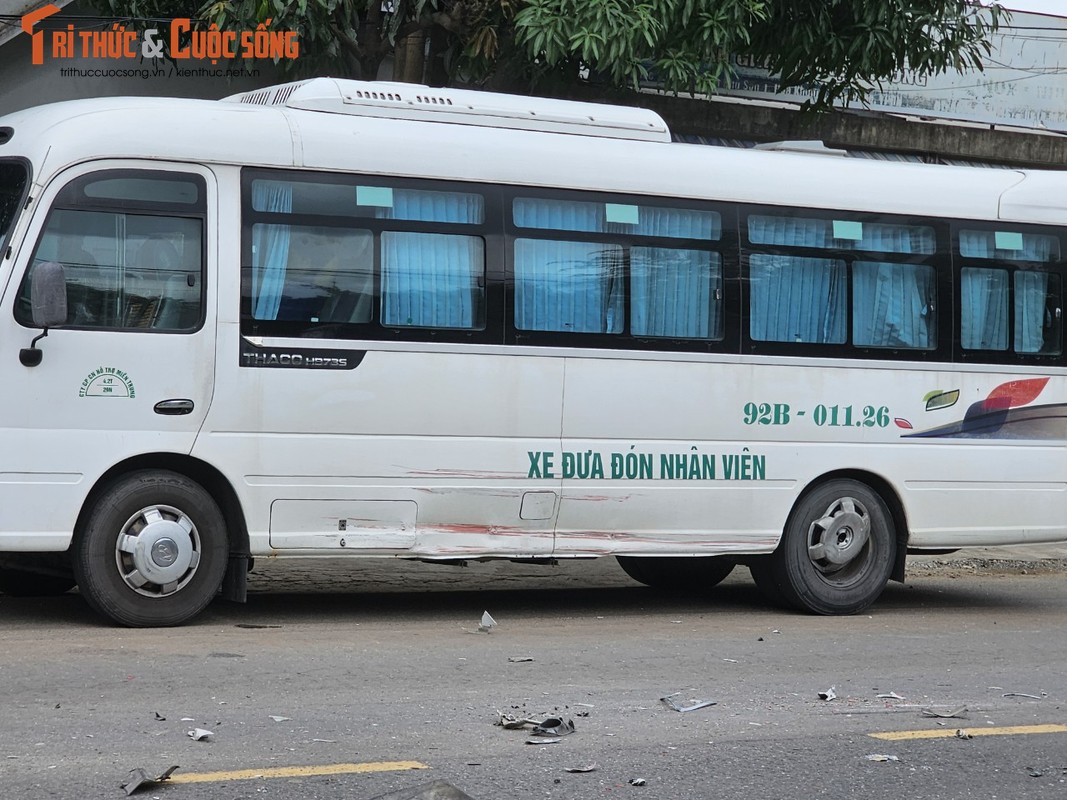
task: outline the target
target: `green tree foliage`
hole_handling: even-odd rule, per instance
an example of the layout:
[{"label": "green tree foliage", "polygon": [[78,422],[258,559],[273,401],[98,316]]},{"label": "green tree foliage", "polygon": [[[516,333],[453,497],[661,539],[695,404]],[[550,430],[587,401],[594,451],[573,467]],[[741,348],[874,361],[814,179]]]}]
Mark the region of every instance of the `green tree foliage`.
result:
[{"label": "green tree foliage", "polygon": [[509,86],[546,80],[577,81],[589,76],[621,88],[635,88],[652,78],[669,91],[711,94],[730,79],[731,59],[742,56],[775,72],[784,87],[813,86],[813,106],[825,107],[837,100],[862,100],[875,85],[907,69],[921,77],[953,70],[979,69],[990,50],[990,37],[1006,14],[998,7],[980,8],[968,0],[383,0],[237,0],[233,2],[164,2],[160,0],[99,0],[112,14],[139,17],[189,17],[224,28],[250,29],[269,18],[275,30],[294,30],[300,35],[302,58],[286,67],[308,72],[374,79],[384,58],[395,54],[395,79],[440,84],[459,79],[469,82],[497,81]]},{"label": "green tree foliage", "polygon": [[744,56],[777,74],[783,87],[813,86],[812,106],[826,107],[836,100],[862,100],[878,82],[888,80],[907,68],[919,76],[930,76],[950,70],[981,69],[990,49],[990,38],[1005,14],[999,7],[981,8],[966,0],[528,0],[514,18],[516,42],[531,56],[539,55],[541,69],[585,67],[608,78],[613,84],[637,86],[651,75],[670,91],[709,94],[730,78],[731,57]]}]

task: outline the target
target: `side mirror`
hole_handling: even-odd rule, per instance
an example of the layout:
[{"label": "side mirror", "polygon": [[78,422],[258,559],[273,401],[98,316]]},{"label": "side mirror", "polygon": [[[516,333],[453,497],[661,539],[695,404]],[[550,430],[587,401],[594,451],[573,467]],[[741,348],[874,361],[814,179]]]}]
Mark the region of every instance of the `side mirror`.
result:
[{"label": "side mirror", "polygon": [[44,262],[37,265],[32,274],[30,291],[32,318],[35,325],[45,329],[62,325],[67,320],[67,299],[65,271],[63,265],[57,262]]},{"label": "side mirror", "polygon": [[31,314],[34,325],[43,328],[43,332],[32,340],[30,347],[20,350],[20,362],[27,367],[37,366],[41,362],[44,353],[36,347],[38,341],[47,336],[49,327],[56,327],[65,323],[67,318],[66,278],[63,265],[57,262],[44,262],[36,265],[31,276],[30,292]]}]

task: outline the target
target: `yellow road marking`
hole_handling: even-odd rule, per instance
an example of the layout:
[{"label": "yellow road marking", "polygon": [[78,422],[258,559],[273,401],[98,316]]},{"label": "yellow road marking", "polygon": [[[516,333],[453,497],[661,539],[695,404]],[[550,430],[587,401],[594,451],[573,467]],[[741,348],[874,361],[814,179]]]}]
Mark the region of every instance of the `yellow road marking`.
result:
[{"label": "yellow road marking", "polygon": [[[1042,724],[1036,725],[973,728],[960,726],[966,733],[973,736],[1019,735],[1025,734],[1067,733],[1067,725],[1059,724]],[[868,735],[874,738],[893,741],[921,739],[948,738],[955,738],[958,728],[947,728],[943,729],[934,729],[873,733]]]},{"label": "yellow road marking", "polygon": [[346,774],[370,773],[392,771],[428,769],[428,765],[415,761],[346,763],[312,766],[298,766],[199,773],[181,773],[172,775],[167,783],[197,783],[262,779],[305,777]]}]

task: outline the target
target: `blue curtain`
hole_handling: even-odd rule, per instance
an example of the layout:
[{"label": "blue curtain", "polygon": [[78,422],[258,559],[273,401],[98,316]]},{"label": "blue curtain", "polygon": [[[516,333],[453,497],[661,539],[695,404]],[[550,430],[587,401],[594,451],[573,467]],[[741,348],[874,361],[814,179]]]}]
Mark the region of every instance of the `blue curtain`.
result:
[{"label": "blue curtain", "polygon": [[858,346],[910,348],[925,349],[935,346],[933,318],[935,283],[934,269],[930,266],[879,262],[855,262],[853,266],[853,344]]},{"label": "blue curtain", "polygon": [[[1008,271],[1001,269],[973,269],[962,269],[961,301],[962,305],[962,344],[968,349],[1007,350]],[[1017,269],[1014,273],[1014,351],[1022,353],[1039,353],[1044,346],[1045,330],[1051,326],[1051,320],[1046,319],[1049,273]],[[976,231],[962,230],[960,234],[960,254],[967,258],[1006,261],[1034,261],[1048,263],[1059,258],[1059,242],[1057,237],[1037,234],[1016,234],[1021,241],[1021,249],[997,248],[997,233],[993,231]]]},{"label": "blue curtain", "polygon": [[993,350],[1008,350],[1008,271],[1001,269],[962,268],[961,273],[961,346],[966,349]]},{"label": "blue curtain", "polygon": [[[263,320],[272,320],[277,318],[284,288],[286,268],[289,256],[290,230],[288,225],[262,224],[253,226],[252,277],[252,300],[253,318]],[[254,181],[252,189],[254,207],[267,211],[285,213],[292,211],[292,184],[270,181]]]},{"label": "blue curtain", "polygon": [[633,247],[631,251],[631,333],[636,336],[690,338],[720,338],[722,329],[721,288],[721,259],[719,254],[705,251],[644,247]]},{"label": "blue curtain", "polygon": [[443,192],[419,190],[392,189],[393,206],[381,207],[376,209],[375,216],[384,219],[481,224],[484,219],[484,198],[480,195],[455,192]]},{"label": "blue curtain", "polygon": [[1012,261],[1030,261],[1049,262],[1059,258],[1059,243],[1057,237],[1035,234],[1021,234],[1022,250],[996,249],[996,233],[992,231],[974,231],[962,230],[960,234],[960,254],[967,258],[993,259]]},{"label": "blue curtain", "polygon": [[[758,340],[844,343],[846,331],[845,297],[847,277],[844,262],[785,256],[752,255],[751,262],[752,288],[751,313],[753,338]],[[853,313],[853,343],[859,346],[927,348],[934,346],[932,339],[935,282],[932,267],[869,261],[855,262],[852,273]],[[763,215],[748,217],[748,237],[753,243],[817,248],[870,251],[897,254],[933,254],[937,248],[933,228],[922,226]]]},{"label": "blue curtain", "polygon": [[471,328],[480,322],[484,244],[480,237],[399,232],[384,232],[381,237],[382,247],[382,324],[389,326],[406,326],[452,328]]},{"label": "blue curtain", "polygon": [[623,325],[623,249],[620,245],[561,241],[517,239],[515,243],[515,322],[517,329],[528,330],[597,333],[621,333]]},{"label": "blue curtain", "polygon": [[819,343],[844,343],[846,339],[846,266],[841,260],[762,254],[753,254],[750,258],[750,280],[751,298],[750,333],[753,339],[763,341]]},{"label": "blue curtain", "polygon": [[[386,325],[456,328],[471,328],[481,323],[482,288],[480,284],[484,273],[484,244],[482,238],[469,236],[387,232],[382,234],[382,323]],[[485,215],[482,195],[397,189],[393,191],[393,207],[377,209],[380,218],[459,223],[480,223]]]},{"label": "blue curtain", "polygon": [[1020,353],[1038,353],[1045,347],[1045,330],[1053,328],[1053,322],[1049,317],[1050,313],[1047,307],[1049,273],[1019,270],[1014,273],[1015,307],[1014,330],[1014,350]]},{"label": "blue curtain", "polygon": [[515,224],[520,227],[560,230],[596,232],[604,232],[606,228],[605,204],[597,203],[529,198],[518,198],[514,201],[513,212]]},{"label": "blue curtain", "polygon": [[826,249],[847,249],[894,253],[933,254],[936,248],[936,241],[933,229],[929,227],[878,223],[849,223],[860,225],[861,239],[842,239],[834,237],[835,226],[833,220],[761,215],[753,215],[748,218],[749,240],[754,243],[799,246]]},{"label": "blue curtain", "polygon": [[617,233],[659,237],[716,240],[721,239],[721,217],[717,212],[698,210],[637,206],[637,223],[613,222],[608,220],[608,204],[599,202],[568,201],[534,198],[518,198],[514,201],[513,214],[514,222],[518,227],[558,230]]}]

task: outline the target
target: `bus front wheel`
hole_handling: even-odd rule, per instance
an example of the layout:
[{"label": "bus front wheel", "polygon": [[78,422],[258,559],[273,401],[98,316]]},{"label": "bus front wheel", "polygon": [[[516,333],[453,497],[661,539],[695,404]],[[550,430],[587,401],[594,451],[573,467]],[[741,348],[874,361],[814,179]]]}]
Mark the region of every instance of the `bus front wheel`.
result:
[{"label": "bus front wheel", "polygon": [[81,593],[95,610],[122,625],[133,627],[178,626],[200,613],[219,591],[227,561],[228,546],[223,515],[211,495],[199,485],[181,474],[160,470],[144,470],[121,477],[105,489],[92,508],[80,537],[74,560],[74,572]]},{"label": "bus front wheel", "polygon": [[712,588],[724,580],[731,572],[735,566],[734,562],[722,557],[650,557],[616,556],[620,566],[627,575],[637,581],[653,588],[683,591],[699,591]]},{"label": "bus front wheel", "polygon": [[880,595],[888,582],[894,562],[897,543],[892,516],[883,499],[867,485],[855,480],[833,480],[815,488],[800,499],[788,518],[782,541],[770,560],[771,577],[786,602],[798,608],[825,615],[841,615],[858,613],[872,604]]}]

